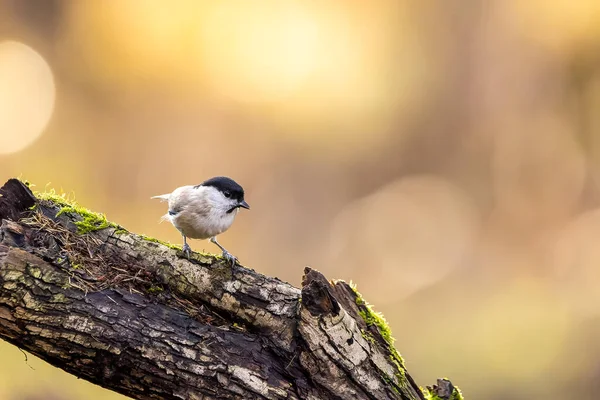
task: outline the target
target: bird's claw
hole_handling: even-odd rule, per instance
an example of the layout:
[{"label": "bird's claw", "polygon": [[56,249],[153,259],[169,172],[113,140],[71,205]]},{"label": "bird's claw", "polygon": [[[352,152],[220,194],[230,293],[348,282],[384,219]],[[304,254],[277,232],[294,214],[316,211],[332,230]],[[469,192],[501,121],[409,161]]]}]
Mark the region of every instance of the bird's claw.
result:
[{"label": "bird's claw", "polygon": [[227,251],[225,249],[222,254],[223,258],[233,266],[234,266],[237,261],[237,257],[236,257]]},{"label": "bird's claw", "polygon": [[192,251],[190,246],[186,243],[183,246],[182,251],[186,256],[189,260],[191,252]]}]

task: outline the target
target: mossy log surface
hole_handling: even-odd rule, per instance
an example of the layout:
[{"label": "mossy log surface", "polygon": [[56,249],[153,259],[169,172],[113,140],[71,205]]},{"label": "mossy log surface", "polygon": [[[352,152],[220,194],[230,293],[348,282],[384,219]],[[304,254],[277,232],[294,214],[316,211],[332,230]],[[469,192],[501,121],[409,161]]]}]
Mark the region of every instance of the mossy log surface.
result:
[{"label": "mossy log surface", "polygon": [[0,338],[17,346],[76,376],[136,399],[459,399],[459,393],[448,380],[422,391],[405,369],[402,359],[394,348],[387,328],[355,290],[343,281],[330,282],[319,272],[306,267],[301,289],[238,265],[231,267],[220,257],[196,253],[188,261],[176,247],[132,233],[96,214],[49,196],[35,195],[20,180],[10,179],[0,190]]}]

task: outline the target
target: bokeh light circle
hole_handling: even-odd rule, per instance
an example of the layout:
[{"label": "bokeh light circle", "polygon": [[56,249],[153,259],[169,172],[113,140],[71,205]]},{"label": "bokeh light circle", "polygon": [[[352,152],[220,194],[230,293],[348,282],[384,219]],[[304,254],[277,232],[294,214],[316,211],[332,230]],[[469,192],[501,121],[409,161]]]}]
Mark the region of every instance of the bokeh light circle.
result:
[{"label": "bokeh light circle", "polygon": [[43,132],[52,114],[55,100],[55,87],[53,75],[49,65],[41,55],[30,47],[22,43],[14,41],[1,41],[0,46],[0,154],[10,154],[22,150],[34,142]]},{"label": "bokeh light circle", "polygon": [[208,9],[203,32],[206,69],[210,77],[210,81],[218,92],[236,100],[245,102],[276,101],[291,95],[309,76],[316,68],[319,55],[319,29],[317,21],[307,8],[296,2],[284,1],[275,3],[262,1],[249,3],[229,2],[218,2]]},{"label": "bokeh light circle", "polygon": [[[380,306],[393,303],[409,296],[442,280],[455,270],[472,250],[480,224],[477,210],[469,196],[459,187],[443,177],[425,174],[404,177],[382,187],[377,191],[350,204],[341,211],[334,222],[331,234],[331,263],[345,266],[347,276],[361,283],[361,290],[369,295],[369,299]],[[367,279],[374,274],[387,278],[382,280]]]}]

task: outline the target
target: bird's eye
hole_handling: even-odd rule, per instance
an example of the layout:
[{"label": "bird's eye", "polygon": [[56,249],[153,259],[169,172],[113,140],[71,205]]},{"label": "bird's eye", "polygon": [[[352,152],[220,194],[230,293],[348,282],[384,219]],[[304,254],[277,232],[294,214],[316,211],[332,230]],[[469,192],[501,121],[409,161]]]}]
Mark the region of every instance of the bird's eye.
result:
[{"label": "bird's eye", "polygon": [[230,198],[231,196],[231,192],[228,191],[224,191],[223,193],[226,198]]}]

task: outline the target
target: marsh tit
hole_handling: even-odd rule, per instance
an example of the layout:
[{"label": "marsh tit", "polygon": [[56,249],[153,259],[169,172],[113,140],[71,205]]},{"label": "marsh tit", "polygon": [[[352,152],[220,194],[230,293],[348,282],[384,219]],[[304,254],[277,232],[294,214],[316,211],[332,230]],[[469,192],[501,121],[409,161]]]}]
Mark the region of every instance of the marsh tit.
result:
[{"label": "marsh tit", "polygon": [[216,236],[226,231],[232,224],[240,208],[251,209],[244,199],[244,190],[238,183],[227,177],[213,177],[196,186],[183,186],[176,189],[171,193],[152,197],[164,201],[168,201],[168,213],[162,218],[170,221],[181,233],[183,237],[183,252],[189,257],[191,249],[187,242],[187,238],[198,239],[208,239],[222,250],[223,257],[233,264],[238,260],[217,242]]}]

